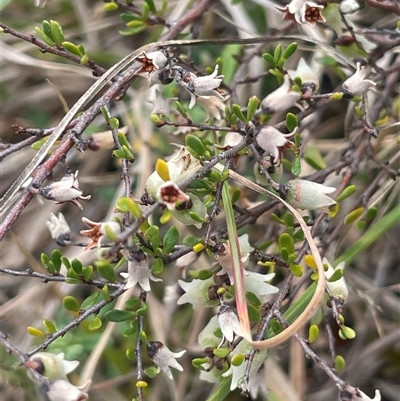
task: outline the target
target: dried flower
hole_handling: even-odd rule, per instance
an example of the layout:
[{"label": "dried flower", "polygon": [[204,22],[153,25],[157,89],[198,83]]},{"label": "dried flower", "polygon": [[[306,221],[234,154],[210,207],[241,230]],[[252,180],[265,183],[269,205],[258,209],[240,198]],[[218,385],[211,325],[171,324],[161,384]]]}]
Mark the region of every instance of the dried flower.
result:
[{"label": "dried flower", "polygon": [[184,69],[180,66],[175,65],[171,68],[174,72],[175,79],[178,84],[184,88],[190,93],[191,99],[189,106],[189,109],[192,109],[196,103],[196,97],[202,97],[203,99],[207,99],[211,96],[216,96],[223,100],[223,97],[218,89],[222,81],[223,75],[218,75],[218,65],[216,65],[213,73],[207,76],[198,77],[193,73]]},{"label": "dried flower", "polygon": [[348,294],[348,288],[344,277],[332,282],[328,282],[337,269],[344,269],[345,263],[346,262],[342,262],[334,268],[331,265],[328,260],[324,256],[323,260],[323,264],[328,265],[328,270],[325,271],[325,275],[327,279],[327,284],[326,284],[334,298],[337,298],[344,302],[347,300]]},{"label": "dried flower", "polygon": [[40,374],[45,377],[50,381],[54,381],[60,379],[67,380],[67,375],[77,368],[79,361],[69,361],[64,359],[64,353],[59,353],[58,355],[45,352],[38,352],[30,357],[25,363],[26,367],[36,370]]},{"label": "dried flower", "polygon": [[190,197],[181,190],[176,184],[171,181],[167,181],[158,188],[157,193],[157,200],[162,203],[170,210],[174,210],[177,203],[182,203],[190,200]]},{"label": "dried flower", "polygon": [[309,97],[313,93],[317,92],[319,88],[319,80],[317,76],[304,59],[305,58],[300,58],[296,70],[289,70],[288,73],[289,77],[293,80],[297,77],[301,78],[302,86],[303,98]]},{"label": "dried flower", "polygon": [[365,67],[360,65],[360,63],[357,63],[357,69],[355,73],[350,77],[342,84],[342,88],[345,93],[353,96],[361,94],[377,84],[371,80],[365,79],[366,75]]},{"label": "dried flower", "polygon": [[217,315],[219,325],[224,336],[231,344],[236,336],[242,337],[242,333],[241,326],[238,318],[236,314],[230,306],[223,304],[220,308]]},{"label": "dried flower", "polygon": [[281,164],[283,151],[294,146],[294,142],[290,141],[294,136],[296,134],[297,130],[296,130],[289,134],[284,134],[279,131],[275,128],[271,126],[265,126],[257,133],[256,140],[258,144],[265,152],[270,154],[273,158],[273,163],[278,166]]},{"label": "dried flower", "polygon": [[303,23],[308,22],[311,26],[315,26],[317,22],[325,22],[325,18],[321,14],[321,10],[323,10],[324,6],[315,3],[311,1],[301,0],[292,0],[285,8],[275,7],[284,13],[283,20],[290,20],[294,22],[296,26]]},{"label": "dried flower", "polygon": [[139,70],[137,75],[146,77],[149,83],[158,83],[167,84],[174,80],[170,76],[170,71],[168,67],[169,65],[169,61],[167,56],[164,51],[160,50],[150,52],[146,54],[145,51],[142,56],[136,58],[136,62],[139,66]]},{"label": "dried flower", "polygon": [[83,401],[89,398],[87,392],[91,384],[91,380],[81,386],[74,386],[69,382],[65,380],[57,380],[52,383],[45,385],[44,390],[46,393],[48,401]]},{"label": "dried flower", "polygon": [[285,75],[284,83],[279,88],[272,92],[263,99],[261,103],[261,107],[264,112],[269,113],[276,113],[285,111],[295,105],[297,101],[301,99],[301,93],[298,92],[291,89],[289,78]]},{"label": "dried flower", "polygon": [[158,372],[162,371],[165,372],[170,380],[173,380],[172,371],[171,373],[170,367],[174,368],[180,371],[183,371],[183,367],[176,361],[176,358],[180,358],[187,350],[183,350],[177,353],[171,352],[162,342],[158,341],[149,341],[147,345],[147,351],[148,355],[158,366]]},{"label": "dried flower", "polygon": [[47,225],[51,234],[52,238],[55,240],[58,245],[63,246],[70,244],[70,228],[63,214],[60,212],[58,215],[58,217],[52,213],[51,213],[49,222],[47,220]]},{"label": "dried flower", "polygon": [[92,196],[83,196],[83,191],[79,189],[78,174],[78,170],[73,174],[69,174],[63,177],[60,181],[54,182],[49,185],[39,189],[39,193],[46,199],[55,201],[58,205],[60,203],[71,202],[82,210],[83,208],[79,201],[80,200],[89,200]]},{"label": "dried flower", "polygon": [[91,229],[87,230],[80,230],[81,235],[88,237],[92,240],[85,248],[85,250],[94,249],[92,248],[100,247],[103,239],[108,237],[107,230],[109,234],[113,233],[113,234],[117,235],[121,233],[121,228],[120,224],[114,221],[104,222],[94,222],[90,220],[85,217],[82,217],[82,220],[85,225]]},{"label": "dried flower", "polygon": [[156,277],[151,273],[147,256],[143,251],[137,250],[129,253],[128,258],[128,273],[120,273],[123,277],[128,279],[125,285],[125,290],[133,287],[138,283],[144,291],[149,292],[151,289],[150,284],[150,280],[157,282],[162,281],[162,279]]},{"label": "dried flower", "polygon": [[337,203],[334,200],[326,195],[334,192],[337,188],[327,186],[309,181],[300,179],[294,179],[280,185],[279,190],[280,196],[292,206],[296,208],[314,210],[318,209],[329,213],[329,207]]}]

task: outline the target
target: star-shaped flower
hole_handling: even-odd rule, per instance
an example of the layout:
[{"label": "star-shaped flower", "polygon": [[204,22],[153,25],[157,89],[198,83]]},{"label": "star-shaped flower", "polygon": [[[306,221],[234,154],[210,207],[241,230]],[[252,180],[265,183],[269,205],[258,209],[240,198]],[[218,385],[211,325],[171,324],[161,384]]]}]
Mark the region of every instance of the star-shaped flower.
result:
[{"label": "star-shaped flower", "polygon": [[155,277],[150,270],[147,255],[141,250],[129,252],[128,259],[128,273],[120,273],[123,277],[128,279],[125,285],[125,290],[133,287],[138,283],[144,291],[149,292],[151,289],[150,284],[150,280],[157,282],[162,281],[162,279]]},{"label": "star-shaped flower", "polygon": [[80,200],[89,200],[92,196],[83,196],[83,191],[79,187],[78,174],[78,170],[73,174],[69,174],[65,176],[59,181],[54,182],[49,185],[39,189],[38,192],[46,199],[55,201],[58,205],[60,203],[71,202],[82,210],[83,208],[79,201]]},{"label": "star-shaped flower", "polygon": [[177,203],[182,203],[190,200],[189,195],[185,194],[178,186],[178,185],[171,181],[167,181],[158,188],[156,197],[158,201],[164,204],[171,211],[175,209]]},{"label": "star-shaped flower", "polygon": [[176,361],[176,358],[180,358],[187,350],[183,350],[177,353],[171,352],[162,342],[158,341],[149,341],[147,345],[147,352],[149,356],[158,366],[158,372],[162,371],[167,374],[168,378],[173,381],[172,371],[171,373],[170,367],[171,367],[180,371],[183,371],[183,367]]},{"label": "star-shaped flower", "polygon": [[277,7],[276,8],[284,13],[283,20],[290,20],[295,23],[296,27],[300,24],[307,22],[314,27],[317,22],[325,22],[325,18],[321,14],[321,12],[324,8],[324,6],[315,3],[311,1],[301,0],[292,0],[285,8]]},{"label": "star-shaped flower", "polygon": [[183,67],[175,65],[171,68],[174,72],[175,79],[178,84],[184,88],[190,93],[191,99],[189,106],[189,109],[192,109],[196,103],[197,96],[207,100],[211,96],[216,96],[223,100],[224,98],[218,89],[222,81],[223,75],[218,75],[218,65],[216,65],[213,73],[209,75],[205,76],[198,77],[193,73],[184,69]]},{"label": "star-shaped flower", "polygon": [[103,239],[108,238],[107,233],[108,229],[110,234],[111,232],[117,235],[121,233],[121,228],[120,224],[114,221],[104,222],[95,222],[90,220],[85,217],[81,217],[83,222],[89,229],[80,231],[81,235],[88,237],[92,240],[85,248],[85,250],[94,249],[92,248],[100,247]]},{"label": "star-shaped flower", "polygon": [[293,147],[294,143],[289,139],[292,139],[296,133],[297,129],[291,133],[285,135],[275,128],[271,126],[262,127],[256,136],[256,140],[258,144],[264,151],[272,156],[273,160],[273,164],[280,165],[282,160],[283,152],[286,149]]},{"label": "star-shaped flower", "polygon": [[215,288],[216,286],[213,277],[211,277],[205,280],[198,279],[194,279],[190,282],[186,282],[182,280],[178,280],[179,284],[185,292],[178,300],[177,303],[179,305],[186,303],[191,303],[194,309],[200,306],[203,307],[212,307],[216,306],[219,302],[219,297],[215,293]]}]

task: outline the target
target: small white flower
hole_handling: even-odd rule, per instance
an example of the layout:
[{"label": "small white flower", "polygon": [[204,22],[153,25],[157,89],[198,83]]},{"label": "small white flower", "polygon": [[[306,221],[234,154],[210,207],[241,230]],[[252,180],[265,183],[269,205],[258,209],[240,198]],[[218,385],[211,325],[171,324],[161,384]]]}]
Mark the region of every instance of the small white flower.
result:
[{"label": "small white flower", "polygon": [[175,65],[171,68],[174,72],[175,79],[178,84],[184,88],[190,93],[191,99],[189,106],[189,109],[192,109],[196,103],[197,97],[202,97],[203,99],[207,99],[211,96],[216,96],[223,100],[223,97],[217,89],[218,89],[222,81],[223,75],[218,75],[218,65],[216,65],[213,73],[207,76],[198,77],[193,73],[184,69],[180,66]]},{"label": "small white flower", "polygon": [[151,87],[149,90],[149,98],[148,103],[152,105],[152,109],[151,113],[154,114],[159,114],[167,116],[170,114],[170,103],[179,99],[175,97],[171,97],[167,99],[164,99],[159,89],[154,86],[152,91]]},{"label": "small white flower", "polygon": [[189,195],[185,194],[178,186],[178,185],[171,181],[167,181],[158,188],[156,198],[157,200],[165,205],[171,211],[175,209],[177,203],[181,203],[189,201],[190,199]]},{"label": "small white flower", "polygon": [[46,394],[49,401],[83,401],[89,398],[87,392],[91,384],[90,380],[82,386],[73,386],[69,381],[59,379],[49,384],[47,389],[45,389]]},{"label": "small white flower", "polygon": [[345,93],[349,93],[351,95],[357,95],[361,94],[369,89],[374,87],[377,84],[371,80],[365,79],[366,75],[365,67],[360,65],[360,63],[357,63],[357,69],[355,73],[350,77],[342,84],[342,88]]},{"label": "small white flower", "polygon": [[290,20],[294,22],[296,26],[297,26],[306,22],[314,27],[317,22],[325,22],[325,18],[321,14],[321,12],[324,8],[324,6],[315,3],[311,1],[301,0],[292,0],[285,8],[277,7],[276,8],[284,13],[283,20]]},{"label": "small white flower", "polygon": [[[341,277],[340,279],[333,282],[326,281],[328,282],[326,284],[329,289],[333,297],[338,298],[343,302],[347,300],[348,294],[348,288],[344,277]],[[328,266],[328,270],[324,272],[326,277],[329,280],[337,269],[344,269],[345,263],[346,262],[342,262],[334,268],[331,265],[328,260],[324,256],[323,260],[323,264],[325,264]]]},{"label": "small white flower", "polygon": [[59,353],[58,355],[46,352],[38,352],[30,357],[24,364],[29,368],[34,369],[40,374],[45,377],[50,381],[54,381],[60,379],[67,380],[67,375],[77,368],[79,361],[69,361],[64,359],[64,353]]},{"label": "small white flower", "polygon": [[107,235],[107,230],[109,230],[116,235],[119,235],[121,232],[121,228],[120,224],[114,221],[104,222],[95,222],[90,220],[85,217],[82,217],[82,222],[90,229],[86,230],[81,230],[80,233],[82,235],[90,238],[91,242],[85,247],[85,250],[93,249],[97,247],[101,247],[102,240],[109,237]]},{"label": "small white flower", "polygon": [[288,134],[284,134],[275,128],[271,126],[265,126],[260,130],[256,136],[256,140],[258,144],[266,153],[270,154],[273,158],[273,164],[280,165],[282,160],[282,154],[284,150],[294,146],[294,143],[289,139],[292,139],[296,133],[297,129],[293,132]]},{"label": "small white flower", "polygon": [[353,13],[358,10],[359,10],[360,6],[360,4],[355,0],[342,0],[339,5],[339,7],[340,11],[344,14],[348,14]]},{"label": "small white flower", "polygon": [[309,96],[313,93],[317,92],[319,88],[319,80],[317,76],[304,59],[305,58],[300,58],[296,70],[288,70],[289,77],[293,80],[297,77],[301,78],[302,84],[303,98]]},{"label": "small white flower", "polygon": [[171,352],[164,344],[159,341],[149,341],[147,345],[147,352],[149,356],[158,366],[158,372],[162,371],[167,374],[168,378],[173,381],[172,371],[171,373],[170,367],[174,368],[180,371],[183,371],[183,367],[176,361],[176,358],[180,358],[187,350],[183,350],[177,353]]},{"label": "small white flower", "polygon": [[49,222],[47,220],[47,225],[51,234],[52,238],[55,240],[58,245],[63,246],[67,245],[70,241],[70,228],[63,214],[60,212],[58,215],[58,217],[51,213]]},{"label": "small white flower", "polygon": [[244,277],[246,291],[252,292],[261,299],[266,296],[280,292],[278,288],[268,283],[268,281],[271,281],[275,275],[275,273],[263,274],[247,271],[247,276]]},{"label": "small white flower", "polygon": [[[187,147],[182,146],[178,152],[167,162],[168,169],[171,181],[178,184],[195,173],[201,166],[200,161],[194,158],[186,148]],[[154,201],[157,195],[157,191],[161,185],[165,183],[165,182],[156,171],[151,174],[147,180],[145,188],[145,193],[149,195]]]},{"label": "small white flower", "polygon": [[136,63],[139,69],[137,75],[146,77],[149,83],[158,83],[167,84],[172,82],[172,78],[169,77],[170,73],[169,66],[168,58],[165,53],[161,50],[151,52],[147,53],[144,52],[142,56],[136,58]]},{"label": "small white flower", "polygon": [[182,280],[178,280],[178,283],[185,292],[179,299],[176,304],[180,305],[186,303],[191,303],[194,309],[200,306],[203,307],[212,307],[216,306],[219,302],[219,298],[216,294],[217,287],[212,276],[206,280],[194,279],[190,282],[186,282]]},{"label": "small white flower", "polygon": [[133,287],[138,283],[144,291],[149,292],[151,289],[150,284],[150,280],[157,282],[162,281],[162,279],[155,277],[150,270],[147,255],[143,251],[139,250],[128,253],[128,273],[120,273],[122,277],[127,278],[127,281],[125,285],[125,290]]},{"label": "small white flower", "polygon": [[315,210],[319,209],[325,212],[329,212],[329,207],[337,203],[334,200],[326,195],[334,192],[337,188],[327,186],[309,181],[300,179],[294,179],[280,185],[279,189],[279,193],[282,198],[292,206],[296,208],[303,209]]},{"label": "small white flower", "polygon": [[261,107],[264,112],[273,114],[274,113],[282,112],[287,110],[294,106],[301,97],[301,93],[298,92],[291,89],[289,78],[285,76],[283,84],[279,88],[272,92],[263,99],[261,103]]},{"label": "small white flower", "polygon": [[241,337],[243,336],[241,326],[238,318],[236,314],[230,306],[223,304],[220,308],[217,315],[218,322],[222,332],[223,336],[231,343],[234,341],[235,335]]},{"label": "small white flower", "polygon": [[79,188],[78,175],[78,170],[73,174],[69,174],[63,177],[60,181],[54,182],[49,185],[39,189],[38,192],[46,199],[55,201],[55,203],[60,203],[71,202],[82,210],[83,208],[79,201],[80,200],[89,200],[92,196],[83,196],[83,191]]}]

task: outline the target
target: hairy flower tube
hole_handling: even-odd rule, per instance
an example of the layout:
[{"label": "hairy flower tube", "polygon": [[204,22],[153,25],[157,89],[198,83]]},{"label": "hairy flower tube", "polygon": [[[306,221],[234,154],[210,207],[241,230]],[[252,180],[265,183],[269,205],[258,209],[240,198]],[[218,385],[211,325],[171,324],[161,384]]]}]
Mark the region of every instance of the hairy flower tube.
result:
[{"label": "hairy flower tube", "polygon": [[291,140],[294,136],[296,134],[297,130],[289,134],[284,134],[275,128],[271,126],[262,127],[256,136],[256,140],[259,146],[274,159],[272,163],[278,166],[281,164],[283,153],[284,150],[290,148],[294,146],[294,144]]},{"label": "hairy flower tube", "polygon": [[170,380],[173,380],[172,371],[171,373],[170,367],[178,370],[183,372],[183,367],[175,360],[181,357],[187,350],[183,350],[177,353],[171,352],[162,342],[158,341],[149,341],[147,345],[147,352],[149,357],[157,364],[158,368],[158,372],[163,371],[167,375]]},{"label": "hairy flower tube", "polygon": [[58,245],[63,246],[70,244],[70,228],[63,214],[60,212],[58,215],[58,217],[52,213],[51,213],[49,222],[47,220],[47,225],[51,234],[52,238],[55,240]]},{"label": "hairy flower tube", "polygon": [[144,291],[149,292],[151,289],[150,284],[150,280],[157,282],[162,281],[162,279],[155,277],[150,270],[147,255],[140,249],[136,251],[131,251],[128,256],[128,273],[120,273],[122,277],[127,278],[127,281],[125,285],[125,290],[133,287],[138,283]]},{"label": "hairy flower tube", "polygon": [[291,89],[291,85],[288,77],[285,75],[284,83],[278,88],[274,91],[269,94],[263,99],[261,103],[261,107],[264,112],[272,114],[285,111],[289,109],[295,105],[300,99],[302,95],[298,92]]},{"label": "hairy flower tube", "polygon": [[343,269],[345,265],[345,262],[342,262],[334,268],[331,265],[328,260],[324,256],[323,260],[323,264],[328,266],[328,270],[325,271],[325,275],[328,280],[326,284],[330,291],[333,297],[339,299],[343,302],[347,301],[348,293],[348,288],[344,277],[332,282],[328,282],[337,269]]},{"label": "hairy flower tube", "polygon": [[25,363],[26,367],[36,370],[40,374],[45,377],[50,381],[54,381],[60,379],[67,380],[67,375],[77,368],[79,361],[69,361],[64,359],[64,353],[54,354],[46,352],[38,352],[30,357]]},{"label": "hairy flower tube", "polygon": [[83,222],[89,229],[80,231],[81,235],[88,237],[92,240],[85,248],[85,250],[94,249],[92,248],[100,247],[103,239],[107,238],[107,230],[109,230],[116,235],[121,234],[121,228],[120,224],[114,221],[104,222],[94,222],[90,220],[85,217],[81,217]]},{"label": "hairy flower tube", "polygon": [[218,65],[216,65],[213,73],[209,75],[205,76],[198,77],[193,73],[187,70],[180,66],[175,65],[172,68],[176,82],[190,93],[191,99],[189,106],[189,109],[192,109],[196,103],[196,99],[200,97],[204,99],[209,99],[210,96],[216,96],[223,100],[223,97],[218,89],[222,81],[223,75],[218,75]]},{"label": "hairy flower tube", "polygon": [[[195,159],[183,145],[180,149],[167,163],[170,179],[174,183],[178,184],[193,175],[201,166],[199,160]],[[160,186],[164,184],[165,182],[155,170],[147,180],[145,188],[145,194],[150,197],[154,202],[157,198],[157,192]]]},{"label": "hairy flower tube", "polygon": [[283,8],[277,6],[276,8],[284,13],[283,19],[286,20],[293,21],[295,24],[297,26],[306,22],[315,28],[316,22],[325,22],[325,18],[321,14],[321,12],[325,7],[311,1],[301,0],[293,0]]},{"label": "hairy flower tube", "polygon": [[355,73],[345,81],[343,82],[342,87],[343,91],[347,94],[353,95],[359,95],[366,91],[370,88],[372,88],[377,84],[371,80],[365,79],[366,75],[365,67],[360,65],[360,63],[357,63],[357,68]]},{"label": "hairy flower tube", "polygon": [[90,380],[82,386],[75,386],[69,382],[65,380],[59,379],[47,385],[43,386],[44,391],[46,394],[48,401],[83,401],[89,398],[87,392],[91,384]]},{"label": "hairy flower tube", "polygon": [[329,212],[329,207],[337,203],[334,200],[326,195],[334,192],[336,188],[327,186],[309,181],[300,179],[295,179],[279,185],[279,193],[282,198],[292,206],[299,209],[320,210],[325,212]]},{"label": "hairy flower tube", "polygon": [[91,197],[91,195],[83,196],[83,191],[79,187],[78,174],[78,170],[74,174],[70,174],[66,175],[59,181],[54,182],[44,187],[39,189],[38,192],[46,199],[55,201],[57,204],[61,203],[70,202],[82,210],[84,209],[78,200],[89,200]]}]

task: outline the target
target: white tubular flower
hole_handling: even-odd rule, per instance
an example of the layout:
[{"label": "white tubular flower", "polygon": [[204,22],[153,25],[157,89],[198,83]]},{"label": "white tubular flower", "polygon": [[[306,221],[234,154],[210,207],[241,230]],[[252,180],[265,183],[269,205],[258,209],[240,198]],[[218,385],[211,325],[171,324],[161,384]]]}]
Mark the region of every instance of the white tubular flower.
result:
[{"label": "white tubular flower", "polygon": [[334,200],[326,195],[334,192],[336,188],[327,186],[309,181],[300,179],[294,179],[282,184],[280,184],[279,191],[280,196],[293,207],[301,209],[317,210],[318,209],[329,213],[329,207],[337,203]]},{"label": "white tubular flower", "polygon": [[365,67],[360,65],[360,63],[357,63],[357,69],[355,73],[350,77],[342,84],[342,88],[344,92],[354,96],[355,95],[359,95],[366,91],[370,88],[372,88],[377,84],[371,80],[365,79],[366,75]]},{"label": "white tubular flower", "polygon": [[243,337],[241,326],[238,317],[231,307],[225,304],[223,304],[220,308],[217,315],[218,322],[223,335],[231,344],[236,336]]},{"label": "white tubular flower", "polygon": [[162,281],[162,279],[155,277],[150,270],[147,256],[143,251],[139,250],[128,253],[128,273],[119,273],[123,277],[128,279],[125,285],[125,290],[133,287],[138,283],[144,291],[149,292],[151,289],[150,284],[150,280],[157,282]]},{"label": "white tubular flower", "polygon": [[213,307],[219,304],[219,298],[215,290],[219,287],[215,283],[213,277],[211,277],[205,280],[194,279],[190,282],[186,282],[182,280],[178,280],[178,283],[185,292],[178,300],[177,303],[179,305],[186,303],[192,303],[194,310],[198,307]]},{"label": "white tubular flower", "polygon": [[156,197],[158,201],[164,204],[171,211],[175,209],[177,203],[181,203],[189,201],[190,199],[189,195],[185,194],[182,190],[179,189],[178,185],[171,181],[167,181],[158,188]]},{"label": "white tubular flower", "polygon": [[[182,146],[178,152],[167,162],[170,179],[174,183],[178,184],[195,173],[199,169],[201,168],[201,164],[199,160],[195,159],[186,148],[187,147]],[[145,192],[154,200],[156,199],[157,193],[158,188],[165,182],[159,175],[155,170],[149,177],[146,183]]]},{"label": "white tubular flower", "polygon": [[167,68],[169,63],[166,54],[161,50],[146,53],[144,52],[142,56],[136,58],[136,63],[139,69],[137,75],[146,77],[149,83],[157,83],[168,84],[173,80],[170,76],[170,70],[171,69]]},{"label": "white tubular flower", "polygon": [[45,377],[50,381],[54,381],[60,379],[67,380],[67,375],[77,368],[79,361],[68,361],[64,359],[64,352],[57,355],[46,352],[38,352],[30,357],[25,363],[26,367],[36,370],[40,374]]},{"label": "white tubular flower", "polygon": [[162,342],[158,341],[149,341],[147,345],[147,352],[149,357],[157,364],[158,368],[158,372],[162,371],[167,374],[168,378],[173,381],[172,371],[171,373],[170,367],[171,367],[180,371],[183,371],[183,367],[176,361],[176,358],[180,358],[187,350],[183,350],[177,353],[171,352]]},{"label": "white tubular flower", "polygon": [[89,398],[87,392],[91,384],[91,380],[81,386],[74,386],[69,382],[65,380],[57,380],[49,384],[45,391],[47,395],[47,399],[50,401],[83,401]]},{"label": "white tubular flower", "polygon": [[216,96],[223,100],[223,97],[217,89],[218,89],[222,81],[223,75],[218,75],[218,65],[216,65],[213,73],[207,76],[198,77],[193,73],[184,69],[180,66],[175,65],[171,68],[174,72],[175,79],[178,84],[184,88],[190,93],[191,99],[189,106],[189,109],[192,109],[196,103],[197,97],[202,97],[203,99],[207,99],[211,96]]},{"label": "white tubular flower", "polygon": [[39,189],[38,192],[46,199],[55,201],[58,205],[60,203],[71,202],[76,206],[83,210],[82,206],[79,202],[79,200],[89,200],[92,196],[83,196],[83,191],[79,188],[78,175],[78,170],[73,174],[69,174],[63,177],[60,181],[54,182],[49,185]]},{"label": "white tubular flower", "polygon": [[339,6],[340,11],[344,14],[348,14],[353,13],[358,10],[359,10],[360,6],[360,4],[355,0],[342,0]]},{"label": "white tubular flower", "polygon": [[116,235],[119,235],[121,232],[121,228],[120,224],[114,221],[104,222],[94,222],[90,220],[83,216],[82,218],[83,223],[90,229],[86,230],[81,230],[80,233],[82,235],[90,238],[91,242],[85,247],[85,250],[93,249],[97,247],[101,247],[102,240],[109,237],[107,235],[107,230],[109,230]]},{"label": "white tubular flower", "polygon": [[288,73],[289,77],[293,80],[297,77],[301,78],[302,84],[302,88],[303,94],[303,98],[308,97],[313,93],[317,92],[319,88],[319,79],[304,59],[305,58],[300,58],[296,70],[289,70]]},{"label": "white tubular flower", "polygon": [[246,291],[252,292],[261,299],[266,296],[280,292],[278,288],[268,283],[268,282],[272,280],[276,273],[262,274],[248,271],[244,279]]},{"label": "white tubular flower", "polygon": [[272,114],[285,111],[289,109],[296,104],[296,103],[301,97],[301,93],[291,90],[289,78],[285,75],[284,83],[279,88],[272,92],[263,99],[261,103],[261,107],[264,112]]},{"label": "white tubular flower", "polygon": [[[339,299],[343,302],[347,301],[348,293],[348,288],[344,277],[339,278],[341,279],[331,282],[327,281],[327,285],[333,297]],[[335,267],[337,268],[333,268],[327,259],[324,256],[323,260],[323,264],[327,264],[329,270],[325,271],[325,275],[328,280],[330,279],[337,269],[344,269],[345,263],[346,262],[342,262]]]},{"label": "white tubular flower", "polygon": [[[234,285],[234,278],[232,268],[232,257],[230,249],[229,242],[225,244],[220,243],[217,247],[216,253],[214,251],[214,256],[217,261],[220,265],[222,269],[216,274],[219,275],[228,274],[231,285]],[[238,238],[239,242],[239,246],[242,257],[242,263],[246,262],[250,254],[254,249],[254,248],[250,246],[248,239],[248,234],[245,234]]]},{"label": "white tubular flower", "polygon": [[52,238],[55,240],[58,245],[63,246],[70,244],[70,228],[63,214],[60,212],[58,215],[58,217],[51,213],[49,222],[47,220],[47,225],[51,234]]},{"label": "white tubular flower", "polygon": [[297,129],[291,133],[285,135],[275,128],[271,126],[265,126],[260,130],[256,136],[256,140],[259,146],[267,153],[273,157],[273,164],[280,165],[282,160],[283,152],[286,149],[293,147],[294,143],[289,139],[292,139],[296,133]]},{"label": "white tubular flower", "polygon": [[275,7],[284,13],[283,19],[293,21],[295,24],[297,26],[306,22],[314,27],[317,22],[325,22],[325,18],[321,14],[321,12],[324,8],[324,6],[315,3],[311,1],[301,0],[292,0],[285,8]]}]

